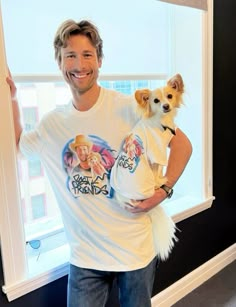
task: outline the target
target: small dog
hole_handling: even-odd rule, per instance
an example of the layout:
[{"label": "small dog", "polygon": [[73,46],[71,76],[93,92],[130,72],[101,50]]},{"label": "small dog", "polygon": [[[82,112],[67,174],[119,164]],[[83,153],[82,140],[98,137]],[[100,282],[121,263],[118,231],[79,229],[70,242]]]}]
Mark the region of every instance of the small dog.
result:
[{"label": "small dog", "polygon": [[[157,189],[168,180],[163,174],[163,169],[167,164],[168,160],[167,155],[167,148],[170,140],[175,133],[175,124],[174,120],[178,109],[183,103],[184,84],[180,74],[177,74],[168,80],[165,86],[152,90],[146,89],[136,90],[135,97],[137,104],[137,111],[140,115],[140,120],[123,142],[121,149],[111,172],[111,185],[115,192],[115,196],[121,206],[124,207],[128,204],[135,206],[141,200],[151,197]],[[175,233],[177,228],[171,217],[165,211],[161,205],[158,205],[147,213],[151,216],[152,223],[154,244],[156,253],[162,260],[166,260],[177,239]]]},{"label": "small dog", "polygon": [[161,125],[165,129],[169,129],[174,135],[175,133],[174,126],[175,128],[174,120],[178,108],[180,108],[183,103],[184,84],[182,78],[180,74],[177,74],[167,81],[167,85],[156,89],[152,91],[147,89],[136,90],[135,94],[135,98],[137,102],[137,109],[143,119],[146,119],[152,125],[156,126]]},{"label": "small dog", "polygon": [[107,172],[105,168],[102,163],[102,158],[99,152],[90,152],[87,159],[89,167],[91,168],[91,171],[92,179],[96,180],[97,176],[103,177],[106,173],[107,175]]}]

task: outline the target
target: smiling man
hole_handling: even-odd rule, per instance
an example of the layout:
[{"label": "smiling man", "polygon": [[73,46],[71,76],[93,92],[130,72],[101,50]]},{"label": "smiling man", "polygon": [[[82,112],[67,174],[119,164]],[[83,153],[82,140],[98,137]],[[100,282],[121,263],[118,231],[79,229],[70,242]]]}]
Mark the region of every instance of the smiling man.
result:
[{"label": "smiling man", "polygon": [[[124,138],[134,126],[138,119],[133,107],[135,103],[134,97],[101,87],[98,83],[99,70],[102,66],[103,52],[103,42],[95,25],[86,20],[77,22],[73,20],[67,20],[59,26],[54,41],[55,57],[64,78],[70,87],[72,98],[64,109],[56,109],[46,114],[33,131],[27,132],[22,130],[18,105],[16,95],[16,87],[10,75],[7,79],[11,89],[16,139],[17,146],[22,154],[29,158],[36,156],[40,159],[46,170],[60,208],[70,249],[70,267],[68,285],[68,307],[105,307],[114,279],[116,279],[119,290],[120,307],[150,307],[153,283],[156,271],[158,260],[154,247],[151,221],[147,212],[160,203],[167,197],[167,193],[162,189],[157,189],[152,197],[140,202],[137,207],[125,209],[120,207],[116,201],[109,183],[111,169],[117,156]],[[101,157],[101,161],[106,167],[106,177],[99,177],[99,182],[93,179],[93,174],[89,171],[85,174],[75,174],[73,178],[68,180],[68,174],[65,170],[65,152],[73,160],[69,150],[69,144],[73,143],[78,135],[82,135],[92,141],[94,147]],[[183,172],[191,155],[192,147],[188,137],[177,127],[176,134],[171,136],[169,140],[170,154],[166,174],[168,181],[166,185],[172,188]]]}]

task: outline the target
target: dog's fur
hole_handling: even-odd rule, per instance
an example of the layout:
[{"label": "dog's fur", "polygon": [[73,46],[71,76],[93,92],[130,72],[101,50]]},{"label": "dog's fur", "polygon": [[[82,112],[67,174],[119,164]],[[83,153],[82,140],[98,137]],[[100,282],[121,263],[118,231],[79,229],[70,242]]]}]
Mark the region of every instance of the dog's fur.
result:
[{"label": "dog's fur", "polygon": [[146,119],[151,123],[152,121],[156,126],[159,122],[164,128],[169,128],[174,134],[174,118],[177,112],[177,108],[180,108],[183,103],[182,97],[184,92],[184,84],[182,78],[180,74],[177,74],[168,80],[166,85],[162,87],[156,89],[152,91],[147,89],[136,90],[135,94],[135,98],[137,102],[137,110],[140,114],[143,120]]},{"label": "dog's fur", "polygon": [[[177,109],[180,108],[183,103],[184,84],[182,78],[180,74],[175,74],[172,78],[168,80],[166,85],[162,87],[153,90],[146,89],[136,90],[135,94],[135,98],[137,102],[137,111],[140,115],[142,120],[148,121],[149,125],[156,126],[161,125],[163,129],[169,129],[175,136],[175,126],[174,119],[177,113]],[[167,182],[167,178],[163,177],[163,168],[161,165],[153,164],[152,167],[155,176],[156,182],[156,189]]]},{"label": "dog's fur", "polygon": [[[136,90],[135,94],[135,98],[137,102],[137,110],[141,116],[140,124],[143,120],[144,121],[153,127],[158,127],[162,130],[170,129],[171,133],[175,134],[175,126],[174,119],[177,113],[177,109],[180,108],[183,103],[182,97],[184,92],[184,84],[180,74],[177,74],[168,80],[165,86],[152,90],[146,89]],[[148,212],[151,218],[153,227],[153,233],[155,250],[160,259],[165,260],[168,258],[169,254],[172,249],[177,238],[175,234],[176,230],[175,224],[170,216],[165,211],[162,205],[159,204],[153,209]],[[155,182],[155,189],[157,189],[167,181],[167,179],[163,174],[163,166],[159,164],[152,164],[151,168],[154,174]],[[125,203],[129,203],[134,206],[137,202],[128,199],[119,193],[115,194],[121,206],[125,207]]]}]

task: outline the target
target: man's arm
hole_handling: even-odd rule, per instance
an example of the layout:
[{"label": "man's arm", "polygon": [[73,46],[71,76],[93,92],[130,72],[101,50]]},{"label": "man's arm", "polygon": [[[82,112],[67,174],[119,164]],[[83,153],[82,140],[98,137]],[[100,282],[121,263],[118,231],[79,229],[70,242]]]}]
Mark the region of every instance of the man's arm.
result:
[{"label": "man's arm", "polygon": [[174,185],[182,174],[191,156],[192,152],[192,145],[190,141],[186,135],[180,129],[176,129],[176,136],[173,137],[170,143],[170,151],[167,169],[166,172],[167,181],[166,184],[169,187],[173,187]]},{"label": "man's arm", "polygon": [[[167,180],[166,185],[171,188],[173,187],[180,177],[184,170],[191,156],[192,152],[192,145],[190,141],[186,135],[179,129],[176,130],[176,135],[172,137],[170,144],[170,151],[167,169],[166,170],[166,174]],[[167,194],[164,190],[160,188],[161,189],[157,189],[153,196],[147,199],[140,202],[137,206],[133,207],[127,205],[126,209],[133,213],[146,212],[153,208],[158,204],[162,202],[167,196]]]},{"label": "man's arm", "polygon": [[19,143],[21,132],[22,134],[22,128],[20,116],[19,104],[18,103],[16,93],[17,95],[17,89],[13,80],[12,79],[10,72],[9,71],[9,75],[6,79],[6,80],[10,87],[11,96],[12,104],[13,118],[14,122],[15,138],[17,149]]}]

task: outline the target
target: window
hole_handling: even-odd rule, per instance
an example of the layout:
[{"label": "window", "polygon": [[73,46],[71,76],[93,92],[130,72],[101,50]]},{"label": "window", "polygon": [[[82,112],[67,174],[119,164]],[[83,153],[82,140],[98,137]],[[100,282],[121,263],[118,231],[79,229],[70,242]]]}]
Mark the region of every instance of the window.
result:
[{"label": "window", "polygon": [[41,163],[39,160],[29,160],[28,163],[28,169],[29,177],[31,178],[36,177],[43,176],[43,173]]},{"label": "window", "polygon": [[[4,46],[7,54],[7,61],[18,87],[18,95],[21,106],[23,124],[30,130],[40,120],[44,113],[55,107],[63,107],[70,97],[70,93],[63,81],[54,59],[52,43],[54,33],[58,25],[67,18],[78,19],[78,12],[73,8],[80,7],[80,17],[93,20],[98,26],[104,41],[105,58],[100,74],[100,81],[103,86],[112,88],[131,94],[135,89],[145,87],[154,88],[162,84],[166,78],[176,72],[181,72],[185,83],[185,105],[180,111],[177,118],[179,126],[186,132],[193,144],[193,155],[183,175],[175,187],[174,197],[165,204],[177,222],[210,207],[214,198],[212,194],[212,57],[212,1],[208,2],[208,12],[186,7],[176,6],[153,0],[119,1],[116,8],[111,3],[112,14],[116,9],[117,15],[111,14],[109,6],[105,0],[101,1],[90,0],[85,3],[75,0],[69,6],[63,1],[56,5],[58,11],[54,15],[55,1],[42,0],[38,2],[1,0],[4,40],[0,26],[0,54],[1,98],[6,97],[0,105],[0,186],[0,205],[1,209],[0,222],[1,247],[4,271],[4,283],[3,290],[10,301],[53,280],[67,274],[68,248],[65,238],[60,214],[46,174],[39,161],[17,161],[10,99],[8,87],[5,83],[6,68]],[[28,26],[34,24],[33,30]]]},{"label": "window", "polygon": [[37,111],[35,107],[23,107],[22,110],[23,120],[24,126],[27,131],[32,130],[37,122]]},{"label": "window", "polygon": [[34,220],[42,218],[45,216],[46,216],[45,203],[44,199],[44,195],[36,195],[31,197],[32,208],[32,219]]}]

